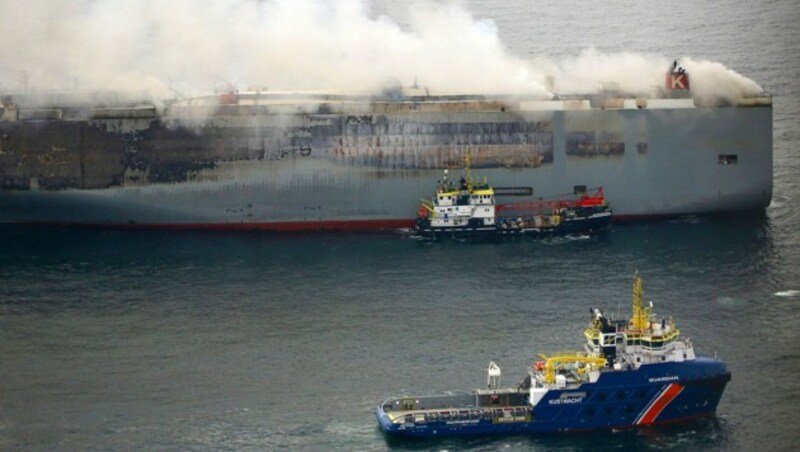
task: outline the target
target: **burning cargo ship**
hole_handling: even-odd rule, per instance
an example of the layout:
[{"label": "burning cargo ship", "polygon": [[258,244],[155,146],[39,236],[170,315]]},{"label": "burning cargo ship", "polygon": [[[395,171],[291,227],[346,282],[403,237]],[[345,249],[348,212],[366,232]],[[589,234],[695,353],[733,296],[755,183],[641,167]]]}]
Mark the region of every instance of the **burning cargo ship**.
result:
[{"label": "burning cargo ship", "polygon": [[480,95],[437,95],[422,89],[395,90],[378,97],[314,92],[227,92],[160,105],[96,105],[52,98],[46,105],[20,96],[5,96],[0,115],[0,222],[142,228],[257,229],[274,231],[372,229],[412,227],[418,203],[445,168],[459,168],[469,151],[473,165],[507,193],[538,197],[571,192],[587,186],[603,186],[617,219],[716,213],[765,209],[772,196],[772,99],[766,95],[713,102],[692,98],[688,73],[674,69],[667,72],[665,86],[649,97],[629,96],[610,90],[591,95],[559,95],[549,99]]}]

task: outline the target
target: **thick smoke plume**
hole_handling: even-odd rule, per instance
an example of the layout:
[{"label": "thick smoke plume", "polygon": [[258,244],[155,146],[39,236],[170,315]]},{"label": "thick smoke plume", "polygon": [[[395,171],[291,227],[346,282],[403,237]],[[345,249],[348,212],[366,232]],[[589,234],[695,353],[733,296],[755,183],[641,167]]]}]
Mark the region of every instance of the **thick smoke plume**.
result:
[{"label": "thick smoke plume", "polygon": [[[336,89],[375,94],[389,85],[423,85],[432,94],[459,93],[494,93],[549,97],[551,88],[565,92],[595,92],[611,83],[626,93],[645,94],[662,85],[664,73],[672,61],[664,57],[629,53],[606,54],[590,49],[558,62],[544,57],[529,61],[508,53],[500,39],[494,21],[475,17],[458,3],[417,2],[410,6],[403,25],[386,16],[373,14],[367,0],[170,0],[25,0],[1,0],[0,89],[7,91],[107,90],[146,93],[158,99],[204,94],[229,81],[240,89]],[[752,96],[762,92],[757,84],[717,63],[685,59],[681,63],[691,72],[695,95],[730,97]]]}]

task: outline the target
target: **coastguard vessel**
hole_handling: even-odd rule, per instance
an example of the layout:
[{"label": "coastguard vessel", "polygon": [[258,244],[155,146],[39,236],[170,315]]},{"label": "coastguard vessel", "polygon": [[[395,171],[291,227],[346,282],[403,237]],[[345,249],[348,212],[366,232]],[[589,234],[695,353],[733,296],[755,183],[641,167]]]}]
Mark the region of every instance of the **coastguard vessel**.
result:
[{"label": "coastguard vessel", "polygon": [[606,230],[611,223],[612,212],[604,197],[602,187],[598,188],[595,195],[589,197],[583,188],[575,199],[540,200],[496,205],[496,197],[504,194],[502,189],[498,190],[486,182],[480,183],[473,181],[471,173],[471,154],[467,152],[465,173],[456,186],[448,177],[448,170],[444,170],[442,179],[438,181],[434,198],[421,202],[414,231],[417,236],[434,239],[445,238],[477,238],[486,239],[512,237],[542,237],[567,234],[594,234]]},{"label": "coastguard vessel", "polygon": [[555,432],[632,428],[713,416],[731,374],[724,362],[716,358],[696,356],[692,342],[682,335],[672,319],[656,318],[651,304],[645,307],[642,300],[642,281],[638,274],[634,275],[632,315],[629,320],[608,319],[599,309],[591,309],[591,323],[584,333],[586,340],[583,351],[542,355],[528,370],[528,377],[518,385],[501,388],[501,369],[492,361],[488,367],[487,387],[469,393],[428,396],[406,396],[387,399],[378,405],[375,412],[381,429],[391,435],[423,437],[480,434]]},{"label": "coastguard vessel", "polygon": [[666,83],[647,96],[627,94],[611,87],[592,94],[555,94],[550,98],[495,95],[439,95],[422,88],[393,89],[374,96],[315,91],[226,91],[213,96],[177,100],[163,104],[80,98],[69,93],[3,96],[0,108],[0,222],[61,224],[137,228],[259,229],[269,230],[370,229],[413,227],[418,199],[428,196],[429,184],[445,169],[459,168],[468,149],[472,152],[472,163],[498,187],[514,187],[519,194],[537,197],[552,193],[573,193],[578,186],[603,187],[618,219],[757,210],[768,207],[772,193],[772,99],[767,95],[712,99],[692,96],[687,74],[668,71]]}]

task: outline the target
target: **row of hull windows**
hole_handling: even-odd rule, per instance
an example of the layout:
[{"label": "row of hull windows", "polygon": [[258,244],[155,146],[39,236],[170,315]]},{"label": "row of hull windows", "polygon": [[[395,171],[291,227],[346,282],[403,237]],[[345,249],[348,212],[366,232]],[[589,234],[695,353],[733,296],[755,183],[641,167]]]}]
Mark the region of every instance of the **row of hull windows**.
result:
[{"label": "row of hull windows", "polygon": [[[565,154],[571,157],[613,157],[625,155],[626,147],[624,141],[594,141],[582,137],[577,139],[568,139],[566,143]],[[531,163],[527,160],[534,159],[536,165],[552,163],[554,152],[551,147],[546,151],[538,150],[526,155],[498,153],[491,153],[482,158],[482,163],[490,165],[500,163],[509,164],[511,159],[522,159],[521,163]],[[738,154],[718,154],[718,164],[738,164]],[[649,142],[637,142],[636,147],[636,152],[641,155],[649,153]],[[385,157],[365,156],[369,158],[378,159]]]}]

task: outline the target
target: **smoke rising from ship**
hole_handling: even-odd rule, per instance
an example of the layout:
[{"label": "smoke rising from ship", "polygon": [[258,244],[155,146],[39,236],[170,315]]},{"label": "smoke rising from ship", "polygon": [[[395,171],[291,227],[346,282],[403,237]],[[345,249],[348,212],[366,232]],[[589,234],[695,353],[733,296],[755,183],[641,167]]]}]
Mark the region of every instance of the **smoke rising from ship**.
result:
[{"label": "smoke rising from ship", "polygon": [[[595,92],[610,85],[628,94],[647,94],[663,84],[664,74],[673,59],[664,56],[633,53],[606,53],[590,48],[572,57],[556,60],[542,56],[532,60],[513,55],[504,46],[493,20],[475,17],[459,3],[422,1],[411,4],[402,23],[385,15],[375,14],[367,0],[214,0],[203,3],[191,0],[160,1],[156,0],[31,0],[21,3],[7,1],[0,22],[5,37],[0,42],[0,88],[7,92],[70,90],[82,91],[101,90],[144,92],[157,99],[204,94],[229,81],[239,89],[342,89],[350,92],[381,93],[387,86],[419,84],[433,94],[473,93],[512,94],[549,97],[552,89],[561,92]],[[757,95],[763,90],[754,82],[719,63],[683,58],[680,63],[691,73],[694,96],[732,98]]]}]

